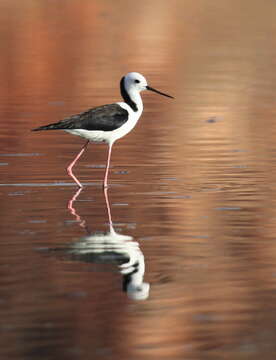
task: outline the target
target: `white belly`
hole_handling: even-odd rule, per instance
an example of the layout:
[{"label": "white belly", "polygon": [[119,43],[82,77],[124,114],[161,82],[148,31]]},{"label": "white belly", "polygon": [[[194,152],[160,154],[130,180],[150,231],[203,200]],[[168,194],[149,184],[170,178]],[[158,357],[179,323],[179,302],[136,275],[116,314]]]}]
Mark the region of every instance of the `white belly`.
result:
[{"label": "white belly", "polygon": [[108,142],[107,139],[107,132],[101,131],[92,131],[80,129],[75,129],[73,130],[64,130],[67,132],[71,134],[79,136],[89,140],[92,142]]}]

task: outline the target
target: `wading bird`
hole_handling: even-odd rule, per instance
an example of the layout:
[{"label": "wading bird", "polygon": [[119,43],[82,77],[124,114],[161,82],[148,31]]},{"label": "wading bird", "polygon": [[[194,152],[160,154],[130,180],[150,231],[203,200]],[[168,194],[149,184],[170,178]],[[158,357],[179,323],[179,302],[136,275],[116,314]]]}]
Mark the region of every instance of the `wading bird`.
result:
[{"label": "wading bird", "polygon": [[140,92],[145,90],[149,90],[164,96],[174,98],[149,86],[144,76],[136,72],[130,72],[120,80],[120,89],[124,102],[118,102],[93,108],[79,114],[68,117],[58,122],[33,129],[33,131],[50,130],[64,130],[74,135],[81,136],[87,140],[81,150],[67,168],[68,175],[72,177],[76,183],[81,189],[82,185],[73,173],[72,169],[85,150],[89,142],[106,142],[109,146],[107,162],[103,186],[107,188],[108,170],[109,170],[112,147],[115,141],[129,133],[133,129],[140,117],[143,111],[143,104]]}]

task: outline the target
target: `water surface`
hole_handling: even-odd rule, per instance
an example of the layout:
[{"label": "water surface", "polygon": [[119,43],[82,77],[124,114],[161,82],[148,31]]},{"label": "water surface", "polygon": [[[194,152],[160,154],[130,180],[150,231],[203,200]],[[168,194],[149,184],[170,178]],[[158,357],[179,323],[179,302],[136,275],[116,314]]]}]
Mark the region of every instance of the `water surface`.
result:
[{"label": "water surface", "polygon": [[[0,157],[1,231],[0,329],[1,359],[176,359],[274,359],[276,351],[276,254],[275,235],[276,227],[275,104],[276,82],[275,17],[276,5],[272,0],[263,4],[258,1],[138,1],[42,1],[0,1],[1,147]],[[105,145],[90,145],[74,171],[86,188],[79,193],[64,169],[83,145],[82,139],[58,132],[33,133],[28,130],[95,106],[120,100],[118,85],[121,76],[130,71],[139,71],[146,76],[151,86],[175,96],[174,101],[152,94],[143,94],[145,110],[135,130],[113,146],[109,193],[104,194],[101,187],[107,153]]]}]

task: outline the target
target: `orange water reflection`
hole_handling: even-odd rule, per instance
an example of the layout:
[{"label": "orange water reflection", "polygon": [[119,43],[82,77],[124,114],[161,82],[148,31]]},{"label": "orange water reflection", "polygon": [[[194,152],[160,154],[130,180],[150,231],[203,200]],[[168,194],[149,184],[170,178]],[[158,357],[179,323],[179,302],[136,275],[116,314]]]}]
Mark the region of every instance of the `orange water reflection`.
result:
[{"label": "orange water reflection", "polygon": [[[116,272],[98,271],[88,265],[64,260],[33,250],[69,245],[79,238],[81,229],[70,221],[66,205],[74,189],[67,187],[1,187],[2,203],[1,228],[3,243],[0,259],[3,264],[2,283],[3,297],[1,348],[4,358],[33,358],[106,359],[260,359],[273,359],[275,354],[276,313],[275,300],[276,249],[275,240],[275,141],[276,47],[275,2],[244,1],[240,2],[198,0],[146,1],[92,1],[88,0],[6,1],[0,2],[0,59],[1,167],[1,184],[68,182],[64,169],[81,145],[82,139],[58,133],[36,135],[28,130],[90,107],[119,100],[118,81],[125,72],[138,71],[144,74],[151,85],[177,97],[174,102],[144,93],[145,111],[135,130],[115,145],[110,176],[114,226],[138,240],[147,260],[146,282],[152,284],[149,299],[136,304],[125,298],[119,289],[120,279]],[[79,211],[93,228],[106,230],[106,215],[100,187],[93,185],[80,194]],[[100,184],[106,155],[104,147],[92,145],[76,170],[84,181]]]}]

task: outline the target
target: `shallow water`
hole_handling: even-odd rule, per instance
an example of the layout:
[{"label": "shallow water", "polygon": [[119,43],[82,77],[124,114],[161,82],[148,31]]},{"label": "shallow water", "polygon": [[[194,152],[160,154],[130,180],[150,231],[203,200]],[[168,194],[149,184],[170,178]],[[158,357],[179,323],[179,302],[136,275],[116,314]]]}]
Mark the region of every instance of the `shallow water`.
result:
[{"label": "shallow water", "polygon": [[[276,354],[276,231],[275,100],[276,88],[275,3],[254,1],[233,2],[199,0],[119,2],[61,0],[57,1],[0,1],[1,144],[0,161],[1,229],[0,278],[0,349],[1,359],[207,359],[274,359]],[[116,143],[113,150],[108,193],[104,193],[101,187],[107,153],[106,145],[90,145],[74,171],[85,187],[79,193],[64,169],[83,144],[82,139],[58,132],[31,133],[31,128],[52,122],[90,107],[119,100],[118,81],[127,71],[139,71],[146,76],[151,86],[175,96],[175,101],[152,94],[143,94],[145,110],[135,130]]]}]

